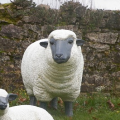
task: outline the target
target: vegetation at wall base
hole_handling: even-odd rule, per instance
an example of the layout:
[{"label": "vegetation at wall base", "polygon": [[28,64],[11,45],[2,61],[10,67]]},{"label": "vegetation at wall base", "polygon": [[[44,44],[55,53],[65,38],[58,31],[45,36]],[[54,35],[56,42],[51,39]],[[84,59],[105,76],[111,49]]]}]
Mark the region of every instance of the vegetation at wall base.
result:
[{"label": "vegetation at wall base", "polygon": [[[56,110],[50,107],[49,102],[48,105],[47,111],[52,115],[55,120],[119,120],[120,116],[120,98],[118,97],[113,96],[109,94],[107,94],[100,92],[98,92],[96,93],[91,94],[87,93],[81,93],[80,95],[74,103],[73,106],[73,113],[74,113],[73,117],[66,117],[64,111],[64,104],[61,98],[58,98],[58,109]],[[23,89],[18,90],[12,91],[17,94],[18,94],[18,98],[14,101],[10,102],[10,106],[21,105],[29,104],[29,98],[25,90]],[[39,103],[38,101],[38,105],[39,107]]]}]

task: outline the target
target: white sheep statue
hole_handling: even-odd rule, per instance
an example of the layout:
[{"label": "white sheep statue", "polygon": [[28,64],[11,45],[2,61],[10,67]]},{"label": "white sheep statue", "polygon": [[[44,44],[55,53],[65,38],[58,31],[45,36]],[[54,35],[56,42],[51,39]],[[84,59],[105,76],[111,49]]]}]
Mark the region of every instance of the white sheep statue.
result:
[{"label": "white sheep statue", "polygon": [[9,103],[8,102],[13,100],[16,99],[17,95],[15,94],[10,93],[9,95],[6,91],[7,90],[1,89],[0,90],[0,120],[53,120],[53,118],[47,111],[42,108],[37,107],[32,105],[22,105],[11,107],[9,107]]},{"label": "white sheep statue", "polygon": [[83,71],[84,62],[83,57],[81,50],[81,45],[83,45],[84,41],[76,38],[76,34],[73,32],[69,30],[59,29],[61,30],[55,30],[51,32],[47,39],[39,40],[31,44],[26,50],[23,56],[22,62],[21,65],[21,72],[24,84],[27,92],[30,97],[30,104],[35,106],[36,100],[40,101],[40,107],[47,109],[46,108],[46,104],[49,100],[50,102],[52,107],[57,109],[57,97],[61,97],[64,102],[65,108],[65,112],[67,116],[72,116],[73,114],[73,110],[72,105],[73,103],[79,95],[80,93],[81,84]]}]

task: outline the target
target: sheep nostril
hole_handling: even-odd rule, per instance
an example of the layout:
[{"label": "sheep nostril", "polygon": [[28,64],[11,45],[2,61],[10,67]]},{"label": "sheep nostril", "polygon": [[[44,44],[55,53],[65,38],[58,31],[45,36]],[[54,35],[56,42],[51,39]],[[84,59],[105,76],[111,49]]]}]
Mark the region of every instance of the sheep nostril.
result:
[{"label": "sheep nostril", "polygon": [[61,58],[63,54],[57,54],[55,55],[57,58]]},{"label": "sheep nostril", "polygon": [[5,109],[7,106],[7,104],[4,104]]},{"label": "sheep nostril", "polygon": [[4,105],[0,105],[0,109],[3,110],[5,110],[7,106],[5,103]]}]

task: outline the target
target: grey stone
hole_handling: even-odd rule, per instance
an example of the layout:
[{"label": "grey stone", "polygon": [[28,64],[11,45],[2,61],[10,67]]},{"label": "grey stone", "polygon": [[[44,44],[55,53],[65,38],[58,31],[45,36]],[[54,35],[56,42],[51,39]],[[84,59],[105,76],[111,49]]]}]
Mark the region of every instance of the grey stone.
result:
[{"label": "grey stone", "polygon": [[89,43],[90,47],[95,48],[98,52],[101,51],[105,51],[110,49],[110,46],[105,44],[96,43],[94,44],[90,44]]},{"label": "grey stone", "polygon": [[22,20],[27,23],[31,22],[31,20],[29,16],[24,16]]},{"label": "grey stone", "polygon": [[2,61],[6,61],[10,60],[10,57],[8,56],[4,56],[2,59]]},{"label": "grey stone", "polygon": [[15,24],[11,24],[3,26],[1,28],[1,33],[7,36],[8,37],[14,38],[18,38],[21,39],[23,33],[24,33],[22,29],[22,28],[19,27],[14,25]]},{"label": "grey stone", "polygon": [[91,41],[101,43],[111,44],[115,44],[115,42],[116,42],[118,37],[118,33],[115,33],[110,32],[106,33],[89,33],[85,36]]}]

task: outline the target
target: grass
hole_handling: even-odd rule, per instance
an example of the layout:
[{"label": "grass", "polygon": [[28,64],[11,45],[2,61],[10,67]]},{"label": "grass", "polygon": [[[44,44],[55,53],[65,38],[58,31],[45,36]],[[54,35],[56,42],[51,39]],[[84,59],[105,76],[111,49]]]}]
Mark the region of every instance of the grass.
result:
[{"label": "grass", "polygon": [[[49,103],[48,106],[47,111],[53,116],[54,120],[119,120],[120,118],[120,99],[119,97],[109,96],[111,95],[107,96],[105,94],[101,93],[93,94],[81,94],[74,103],[73,108],[73,113],[74,113],[73,117],[66,117],[64,113],[64,106],[63,102],[59,97],[58,104],[58,110],[53,110],[55,109],[50,108]],[[18,94],[18,98],[14,101],[10,102],[10,106],[19,105],[29,104],[29,97],[27,95],[25,90],[21,89],[22,90],[17,90],[17,92],[13,92],[17,94]]]}]

